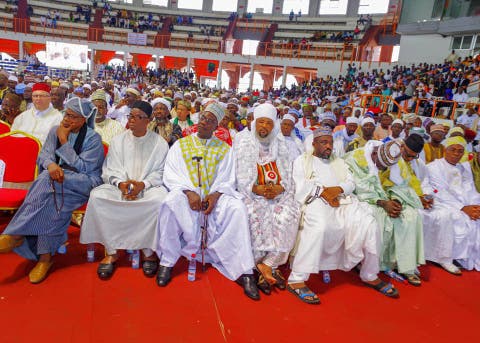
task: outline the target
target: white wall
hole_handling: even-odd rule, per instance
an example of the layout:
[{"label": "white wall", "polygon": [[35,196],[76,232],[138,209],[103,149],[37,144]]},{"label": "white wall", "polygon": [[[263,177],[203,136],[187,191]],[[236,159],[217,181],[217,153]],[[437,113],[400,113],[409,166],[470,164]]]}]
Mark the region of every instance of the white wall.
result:
[{"label": "white wall", "polygon": [[400,42],[400,51],[398,64],[402,65],[414,63],[421,63],[425,62],[430,63],[441,63],[449,55],[451,48],[452,37],[447,37],[443,38],[440,34],[430,34],[428,35],[402,35]]}]

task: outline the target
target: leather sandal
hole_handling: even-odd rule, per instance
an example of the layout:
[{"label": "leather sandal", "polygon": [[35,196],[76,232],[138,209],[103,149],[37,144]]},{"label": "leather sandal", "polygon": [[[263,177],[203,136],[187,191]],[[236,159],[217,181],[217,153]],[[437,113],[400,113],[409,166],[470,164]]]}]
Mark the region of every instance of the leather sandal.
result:
[{"label": "leather sandal", "polygon": [[100,263],[97,269],[97,273],[98,277],[102,280],[106,280],[110,279],[113,275],[115,271],[116,267],[116,262],[111,262],[113,263]]},{"label": "leather sandal", "polygon": [[[290,286],[292,285],[287,285],[287,289],[289,292],[293,294],[299,299],[305,303],[309,304],[316,305],[320,304],[320,300],[317,295],[306,286],[298,288],[294,288]],[[307,297],[311,298],[312,299],[307,299]]]},{"label": "leather sandal", "polygon": [[168,284],[171,280],[171,270],[174,268],[160,265],[158,269],[158,272],[156,278],[156,282],[159,287],[164,287],[168,285]]}]

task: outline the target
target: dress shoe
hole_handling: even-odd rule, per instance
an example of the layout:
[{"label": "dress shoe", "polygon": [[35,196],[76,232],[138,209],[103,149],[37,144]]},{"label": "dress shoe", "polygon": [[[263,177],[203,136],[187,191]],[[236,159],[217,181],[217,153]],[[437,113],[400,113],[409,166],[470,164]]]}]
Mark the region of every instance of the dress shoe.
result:
[{"label": "dress shoe", "polygon": [[285,290],[286,288],[286,280],[278,269],[275,269],[273,273],[273,275],[276,280],[275,287],[281,290]]},{"label": "dress shoe", "polygon": [[41,282],[47,277],[48,273],[48,272],[53,264],[53,262],[49,261],[51,262],[38,262],[34,268],[30,271],[29,276],[30,283],[37,284]]},{"label": "dress shoe", "polygon": [[264,279],[263,275],[260,274],[258,280],[257,286],[260,291],[261,291],[266,295],[270,295],[271,293],[271,287],[269,283]]},{"label": "dress shoe", "polygon": [[14,239],[11,235],[3,234],[1,235],[0,236],[0,253],[6,253],[10,252],[17,247],[18,247],[23,244],[23,238],[18,240]]},{"label": "dress shoe", "polygon": [[142,269],[145,276],[148,277],[154,277],[158,269],[158,266],[159,264],[157,260],[145,260],[142,265]]},{"label": "dress shoe", "polygon": [[97,273],[98,277],[102,280],[107,280],[111,278],[116,268],[116,262],[111,262],[113,263],[100,263],[97,269]]},{"label": "dress shoe", "polygon": [[168,267],[160,265],[158,269],[158,272],[156,278],[157,285],[160,287],[164,287],[168,285],[168,284],[171,280],[171,273],[172,267]]},{"label": "dress shoe", "polygon": [[235,281],[244,288],[244,292],[246,296],[254,300],[258,300],[261,298],[260,297],[254,276],[251,274],[244,274],[240,276],[241,277]]}]

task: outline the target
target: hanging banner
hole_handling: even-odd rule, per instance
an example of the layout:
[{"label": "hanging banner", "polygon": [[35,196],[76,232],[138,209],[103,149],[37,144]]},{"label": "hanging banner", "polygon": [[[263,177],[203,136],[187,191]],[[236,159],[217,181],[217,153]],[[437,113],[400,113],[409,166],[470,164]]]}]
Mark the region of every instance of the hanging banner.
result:
[{"label": "hanging banner", "polygon": [[135,45],[141,45],[146,46],[147,44],[147,34],[129,32],[128,35],[128,44]]}]

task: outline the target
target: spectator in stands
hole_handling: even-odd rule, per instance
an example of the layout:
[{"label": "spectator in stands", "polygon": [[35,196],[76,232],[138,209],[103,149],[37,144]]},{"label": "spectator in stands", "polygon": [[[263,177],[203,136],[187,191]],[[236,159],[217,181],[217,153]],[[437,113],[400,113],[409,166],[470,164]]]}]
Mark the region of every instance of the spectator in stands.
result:
[{"label": "spectator in stands", "polygon": [[128,121],[128,116],[133,105],[137,100],[141,99],[141,94],[139,90],[132,86],[126,89],[125,96],[116,106],[111,108],[108,113],[107,117],[114,119],[118,121],[125,127]]},{"label": "spectator in stands", "polygon": [[464,92],[464,88],[462,87],[458,87],[457,90],[456,94],[453,97],[453,101],[459,102],[458,107],[464,107],[466,102],[468,101],[468,95]]},{"label": "spectator in stands", "polygon": [[454,63],[458,60],[459,56],[456,54],[455,50],[452,50],[450,54],[447,56],[445,60],[448,62]]},{"label": "spectator in stands", "polygon": [[289,21],[293,21],[295,15],[293,10],[293,8],[289,14]]},{"label": "spectator in stands", "polygon": [[[28,259],[38,262],[29,274],[30,283],[40,283],[45,279],[52,265],[52,257],[67,240],[67,232],[72,216],[72,211],[84,204],[88,199],[90,190],[101,183],[101,173],[104,155],[100,137],[93,129],[93,121],[96,110],[91,102],[75,98],[66,103],[67,113],[65,118],[61,118],[60,126],[49,128],[48,136],[43,146],[37,161],[40,173],[30,189],[25,200],[0,237],[0,252],[5,253],[13,250],[20,255]],[[46,92],[45,87],[37,84],[33,95],[39,94],[39,87],[43,87],[42,92]]]}]

